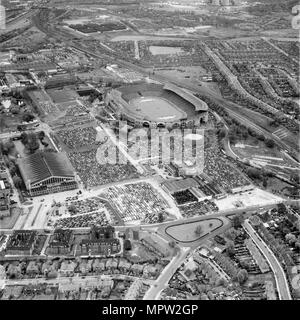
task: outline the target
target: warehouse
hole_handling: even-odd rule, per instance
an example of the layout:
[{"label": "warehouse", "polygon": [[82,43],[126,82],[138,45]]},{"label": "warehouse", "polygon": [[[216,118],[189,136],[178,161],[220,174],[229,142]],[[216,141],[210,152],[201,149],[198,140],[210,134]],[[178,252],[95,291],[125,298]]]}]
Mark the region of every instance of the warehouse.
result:
[{"label": "warehouse", "polygon": [[77,183],[75,177],[75,173],[67,157],[64,153],[45,152],[43,153],[37,153],[24,158],[19,159],[17,163],[21,174],[27,189],[31,196],[37,196],[39,195],[60,192],[77,188]]}]

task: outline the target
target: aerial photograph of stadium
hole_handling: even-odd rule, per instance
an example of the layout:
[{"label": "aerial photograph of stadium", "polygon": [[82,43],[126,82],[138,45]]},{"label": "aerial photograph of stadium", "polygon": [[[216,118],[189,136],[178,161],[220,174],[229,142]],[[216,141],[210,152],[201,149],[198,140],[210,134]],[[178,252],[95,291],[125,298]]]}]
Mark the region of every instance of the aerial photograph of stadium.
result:
[{"label": "aerial photograph of stadium", "polygon": [[56,306],[56,300],[92,300],[100,304],[97,313],[91,306],[89,313],[127,318],[178,314],[199,318],[206,301],[238,300],[248,302],[278,300],[300,300],[300,146],[299,142],[300,108],[300,2],[296,0],[0,0],[0,304],[6,300],[50,300]]}]

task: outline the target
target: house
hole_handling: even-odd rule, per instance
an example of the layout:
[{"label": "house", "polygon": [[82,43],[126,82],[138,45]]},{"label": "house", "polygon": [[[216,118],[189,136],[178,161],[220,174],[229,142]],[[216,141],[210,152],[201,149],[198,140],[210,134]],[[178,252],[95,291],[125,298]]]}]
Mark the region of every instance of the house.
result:
[{"label": "house", "polygon": [[99,273],[103,272],[106,268],[106,262],[105,260],[95,259],[93,263],[92,270],[93,268],[93,272]]},{"label": "house", "polygon": [[26,270],[26,274],[31,277],[33,277],[39,274],[40,273],[40,269],[38,265],[35,261],[30,261],[27,266]]},{"label": "house", "polygon": [[131,270],[134,276],[139,276],[143,274],[143,270],[144,266],[139,264],[134,264],[131,266]]},{"label": "house", "polygon": [[109,259],[108,258],[106,265],[106,269],[112,272],[116,270],[118,267],[118,260],[113,258]]},{"label": "house", "polygon": [[119,269],[121,273],[128,273],[130,271],[131,267],[131,263],[127,261],[128,260],[122,258],[122,260],[121,258],[119,262],[118,269]]},{"label": "house", "polygon": [[149,264],[150,265],[146,265],[143,270],[143,276],[146,278],[156,278],[159,274],[161,272],[162,266],[158,264],[157,265]]},{"label": "house", "polygon": [[75,272],[76,264],[75,262],[71,261],[63,261],[59,270],[59,272],[61,275],[62,276],[73,276]]}]

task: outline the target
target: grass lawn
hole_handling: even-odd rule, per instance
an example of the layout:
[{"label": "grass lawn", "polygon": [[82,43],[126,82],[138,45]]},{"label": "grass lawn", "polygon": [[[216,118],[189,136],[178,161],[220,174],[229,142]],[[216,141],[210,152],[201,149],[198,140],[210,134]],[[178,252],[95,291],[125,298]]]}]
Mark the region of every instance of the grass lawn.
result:
[{"label": "grass lawn", "polygon": [[128,257],[130,261],[138,263],[138,262],[151,260],[155,259],[156,256],[142,245],[136,243],[132,243],[132,250],[128,252]]},{"label": "grass lawn", "polygon": [[[204,236],[222,226],[224,222],[220,219],[214,218],[211,219],[204,220],[202,221],[185,223],[183,224],[174,225],[166,228],[165,232],[171,237],[177,241],[184,242],[193,242],[200,239]],[[201,230],[200,234],[196,233],[196,229],[199,225],[201,228]]]},{"label": "grass lawn", "polygon": [[21,213],[21,209],[17,208],[12,208],[11,213],[11,215],[2,219],[0,219],[0,225],[2,229],[12,229],[14,226]]}]

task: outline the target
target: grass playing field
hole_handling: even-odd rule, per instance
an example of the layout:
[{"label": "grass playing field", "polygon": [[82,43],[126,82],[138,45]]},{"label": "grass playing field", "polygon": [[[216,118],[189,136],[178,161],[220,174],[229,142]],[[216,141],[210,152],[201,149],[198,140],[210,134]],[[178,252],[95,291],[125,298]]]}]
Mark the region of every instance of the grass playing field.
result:
[{"label": "grass playing field", "polygon": [[186,118],[185,112],[181,110],[176,106],[172,103],[163,98],[157,97],[150,97],[152,98],[145,97],[136,98],[131,100],[129,104],[132,108],[132,111],[136,113],[143,114],[146,119],[152,121],[157,121],[170,122]]}]

